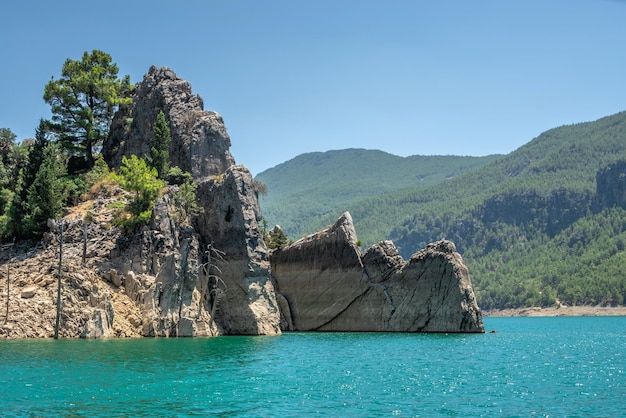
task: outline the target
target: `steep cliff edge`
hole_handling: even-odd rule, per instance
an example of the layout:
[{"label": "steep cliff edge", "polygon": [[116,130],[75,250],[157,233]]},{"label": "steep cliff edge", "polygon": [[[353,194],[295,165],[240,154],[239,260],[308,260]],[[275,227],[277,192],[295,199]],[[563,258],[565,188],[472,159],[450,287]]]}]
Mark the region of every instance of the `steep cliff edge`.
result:
[{"label": "steep cliff edge", "polygon": [[[149,243],[141,254],[130,248],[113,260],[118,270],[139,274],[147,273],[155,276],[155,286],[158,293],[145,316],[154,318],[144,335],[279,334],[279,312],[269,274],[268,255],[259,230],[260,211],[255,183],[246,167],[236,164],[230,153],[230,140],[221,116],[216,112],[204,111],[202,99],[192,93],[190,85],[167,67],[159,68],[152,66],[135,91],[132,107],[120,110],[114,119],[109,139],[102,153],[113,167],[125,156],[133,154],[141,157],[149,153],[154,135],[153,128],[158,112],[163,111],[171,127],[170,164],[191,173],[197,186],[197,203],[205,210],[192,221],[192,228],[181,228],[170,216],[176,210],[163,202],[155,208],[154,224],[155,232],[144,238]],[[129,254],[144,260],[155,259],[159,262],[134,263],[128,261]],[[188,313],[179,307],[181,300],[187,301]],[[208,312],[210,317],[202,319],[198,312]]]},{"label": "steep cliff edge", "polygon": [[402,259],[391,241],[382,241],[362,253],[357,245],[356,233],[350,214],[346,212],[333,226],[319,233],[308,236],[271,255],[272,275],[276,283],[279,299],[283,298],[284,327],[291,330],[306,331],[387,331],[418,332],[455,332],[484,333],[481,310],[477,306],[468,271],[454,245],[449,241],[439,241],[416,253],[407,262]]},{"label": "steep cliff edge", "polygon": [[[141,158],[148,154],[154,137],[153,128],[158,112],[163,111],[171,127],[170,164],[191,173],[197,186],[197,204],[205,210],[189,223],[179,223],[174,215],[177,209],[173,197],[179,186],[168,186],[156,203],[149,224],[130,234],[126,234],[112,224],[110,204],[128,199],[122,190],[109,190],[86,204],[89,208],[72,208],[62,221],[65,228],[63,255],[61,337],[192,336],[234,334],[280,334],[280,314],[269,272],[268,254],[259,229],[260,214],[256,185],[246,167],[236,164],[229,151],[230,140],[220,114],[203,110],[202,98],[192,93],[190,85],[168,68],[151,67],[134,91],[131,105],[119,110],[113,121],[109,137],[103,147],[103,156],[112,168],[118,167],[124,156],[136,155]],[[52,225],[51,232],[39,248],[20,255],[2,270],[11,272],[12,289],[0,288],[4,307],[9,293],[8,313],[0,330],[0,337],[51,337],[53,331],[56,297],[56,266],[58,259],[58,225]],[[85,235],[88,250],[85,262],[80,261]],[[94,220],[83,229],[83,218],[87,211]]]},{"label": "steep cliff edge", "polygon": [[180,78],[169,68],[152,66],[134,91],[132,105],[121,108],[116,115],[112,123],[108,139],[103,146],[102,153],[106,161],[113,167],[119,167],[123,156],[136,155],[140,157],[149,154],[154,137],[153,128],[158,113],[162,110],[169,121],[172,139],[169,151],[171,165],[180,167],[184,171],[190,172],[196,180],[223,173],[236,162],[229,151],[231,143],[222,118],[217,112],[204,110],[204,105],[201,97],[192,93],[190,83]]}]

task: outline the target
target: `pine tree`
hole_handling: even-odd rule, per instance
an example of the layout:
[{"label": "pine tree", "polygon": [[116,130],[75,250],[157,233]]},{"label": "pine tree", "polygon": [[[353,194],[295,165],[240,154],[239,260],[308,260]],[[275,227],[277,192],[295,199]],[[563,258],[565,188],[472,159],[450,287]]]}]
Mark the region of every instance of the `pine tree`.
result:
[{"label": "pine tree", "polygon": [[52,80],[46,84],[44,91],[44,100],[51,105],[52,117],[52,125],[66,151],[73,155],[83,155],[87,164],[87,169],[93,167],[94,161],[93,155],[94,149],[98,147],[107,136],[113,116],[118,106],[132,101],[129,97],[125,97],[131,88],[129,75],[118,80],[118,68],[109,54],[99,50],[94,50],[90,53],[85,51],[81,60],[67,59],[62,68],[61,78]]},{"label": "pine tree", "polygon": [[150,158],[148,159],[151,166],[157,170],[158,176],[161,180],[166,177],[169,170],[169,146],[171,139],[169,124],[162,109],[157,116],[156,122],[153,127],[154,139],[150,153]]},{"label": "pine tree", "polygon": [[141,222],[148,220],[154,204],[156,200],[159,196],[164,183],[163,181],[158,179],[156,169],[148,166],[145,160],[134,155],[129,158],[123,157],[122,162],[117,178],[122,188],[135,193],[135,199],[130,203],[128,208],[130,213]]},{"label": "pine tree", "polygon": [[0,128],[0,158],[2,163],[6,164],[8,159],[9,154],[10,154],[12,149],[15,144],[16,136],[10,129],[6,128]]},{"label": "pine tree", "polygon": [[25,234],[29,236],[40,236],[46,231],[48,219],[55,218],[61,215],[63,206],[63,190],[64,186],[61,177],[66,174],[66,161],[60,157],[61,154],[58,146],[54,144],[46,147],[43,154],[43,160],[33,182],[28,189],[26,199],[23,205],[25,212],[23,220],[23,226]]},{"label": "pine tree", "polygon": [[44,159],[44,151],[50,143],[48,138],[49,128],[49,122],[41,119],[35,135],[35,141],[28,154],[28,161],[23,171],[21,187],[22,191],[20,197],[24,202],[27,196],[28,190],[33,183],[41,165]]},{"label": "pine tree", "polygon": [[28,160],[24,168],[19,171],[12,196],[5,210],[6,220],[3,225],[3,230],[2,232],[4,236],[22,237],[31,235],[30,231],[33,225],[30,221],[30,218],[26,216],[26,204],[28,197],[29,189],[33,183],[44,159],[44,150],[49,146],[49,141],[47,137],[48,131],[48,122],[42,119],[36,131],[35,141],[28,152]]},{"label": "pine tree", "polygon": [[176,212],[178,219],[178,223],[185,224],[188,222],[194,217],[204,212],[204,209],[197,204],[196,195],[197,184],[190,179],[179,186],[179,190],[175,193],[174,198],[176,206]]},{"label": "pine tree", "polygon": [[23,202],[21,197],[23,193],[22,185],[23,183],[23,176],[24,170],[21,170],[19,174],[17,184],[13,194],[12,194],[11,199],[7,204],[5,210],[4,218],[2,222],[2,235],[6,237],[22,236],[22,226]]}]

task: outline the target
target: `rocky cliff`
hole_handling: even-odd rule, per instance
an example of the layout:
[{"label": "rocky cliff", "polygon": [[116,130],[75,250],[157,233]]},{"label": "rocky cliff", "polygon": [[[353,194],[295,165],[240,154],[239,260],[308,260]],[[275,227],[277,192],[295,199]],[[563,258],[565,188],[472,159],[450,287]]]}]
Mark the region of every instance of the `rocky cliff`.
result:
[{"label": "rocky cliff", "polygon": [[609,208],[615,205],[626,209],[626,161],[622,160],[614,163],[598,171],[596,178],[596,195],[594,196],[593,209],[598,212],[605,208]]},{"label": "rocky cliff", "polygon": [[[188,224],[176,221],[173,198],[178,186],[170,186],[156,203],[150,224],[131,234],[125,234],[111,223],[110,201],[124,201],[128,197],[120,190],[109,190],[89,204],[87,211],[94,220],[86,229],[88,253],[84,265],[79,256],[83,241],[82,214],[66,216],[63,221],[66,228],[63,269],[69,270],[63,276],[63,311],[60,335],[64,337],[155,336],[182,336],[240,334],[279,334],[279,310],[269,272],[268,254],[259,229],[260,214],[256,186],[247,168],[236,164],[229,151],[230,141],[220,114],[203,110],[202,98],[192,93],[190,85],[169,69],[152,67],[135,89],[132,104],[118,111],[113,121],[109,137],[103,147],[103,154],[110,167],[118,167],[123,156],[135,155],[142,157],[150,152],[156,115],[162,110],[170,124],[172,140],[170,146],[170,164],[191,173],[197,186],[197,204],[205,210]],[[17,258],[12,263],[14,286],[9,292],[8,315],[0,335],[11,337],[52,336],[50,315],[54,316],[56,247],[59,227],[53,227],[44,247]],[[29,270],[36,271],[39,277],[33,280]]]},{"label": "rocky cliff", "polygon": [[[152,66],[135,91],[132,107],[123,109],[114,117],[110,137],[102,152],[110,165],[116,166],[124,156],[148,154],[153,136],[153,128],[158,112],[163,111],[170,124],[172,140],[169,151],[171,164],[191,173],[197,185],[197,202],[204,210],[193,222],[191,228],[183,228],[172,220],[171,213],[175,211],[164,200],[156,205],[153,229],[143,239],[143,251],[134,250],[134,257],[148,261],[144,263],[128,263],[129,250],[121,253],[113,260],[120,271],[154,275],[157,292],[151,312],[145,315],[156,318],[144,333],[152,335],[247,334],[273,334],[281,332],[278,326],[279,313],[270,279],[267,252],[259,230],[260,211],[255,183],[246,167],[236,164],[230,153],[230,140],[220,114],[204,110],[202,99],[192,93],[189,83],[177,77],[171,69]],[[181,301],[186,301],[189,313],[180,308]],[[198,315],[200,311],[209,313],[209,317],[202,319]],[[207,330],[207,323],[216,328]]]},{"label": "rocky cliff", "polygon": [[416,253],[407,262],[402,259],[392,242],[384,241],[371,247],[362,253],[357,245],[357,238],[350,214],[346,212],[334,225],[319,233],[305,237],[289,246],[273,253],[271,257],[272,271],[283,312],[283,327],[290,330],[307,331],[388,331],[417,332],[461,332],[480,333],[484,332],[481,312],[477,305],[467,269],[451,241],[439,241]]},{"label": "rocky cliff", "polygon": [[123,156],[137,155],[142,156],[149,154],[154,137],[153,128],[158,113],[162,110],[169,121],[172,139],[169,151],[171,165],[180,167],[184,171],[191,172],[195,179],[202,179],[223,173],[235,163],[229,149],[231,144],[222,117],[217,112],[204,110],[202,97],[192,93],[190,83],[180,78],[169,68],[152,66],[144,77],[143,81],[137,85],[134,92],[132,105],[121,108],[116,115],[112,123],[108,140],[104,144],[102,152],[105,159],[112,167],[119,167]]},{"label": "rocky cliff", "polygon": [[108,164],[116,169],[124,156],[149,154],[157,113],[163,111],[171,126],[170,164],[191,173],[197,186],[196,199],[203,211],[187,221],[177,215],[175,196],[180,186],[168,185],[154,206],[150,223],[128,233],[115,226],[113,206],[128,203],[132,196],[114,184],[101,184],[89,199],[69,209],[60,222],[50,222],[50,231],[38,247],[26,251],[3,247],[4,262],[0,266],[0,306],[4,307],[0,338],[51,337],[54,332],[57,279],[61,262],[61,311],[59,336],[94,338],[152,336],[157,337],[237,334],[274,335],[284,330],[462,332],[483,332],[482,318],[475,301],[467,270],[451,242],[437,242],[404,262],[391,242],[381,242],[361,254],[350,215],[346,213],[332,228],[303,239],[272,255],[271,261],[259,227],[258,185],[244,166],[236,164],[229,151],[230,141],[220,114],[203,110],[201,97],[192,94],[190,85],[169,69],[152,67],[134,91],[132,104],[117,112],[102,152]]}]

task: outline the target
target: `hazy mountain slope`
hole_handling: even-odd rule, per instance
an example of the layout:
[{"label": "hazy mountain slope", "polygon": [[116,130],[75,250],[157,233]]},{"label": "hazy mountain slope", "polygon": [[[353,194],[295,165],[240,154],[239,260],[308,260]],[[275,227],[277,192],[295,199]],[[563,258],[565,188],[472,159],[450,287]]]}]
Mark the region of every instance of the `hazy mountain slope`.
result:
[{"label": "hazy mountain slope", "polygon": [[256,178],[268,186],[268,193],[260,198],[262,212],[269,225],[280,224],[291,238],[297,238],[303,234],[314,232],[334,221],[338,215],[347,210],[354,210],[358,206],[357,202],[407,187],[414,189],[426,187],[475,169],[496,160],[498,155],[481,157],[437,156],[419,156],[401,157],[376,150],[354,149],[331,151],[304,154],[259,174]]}]

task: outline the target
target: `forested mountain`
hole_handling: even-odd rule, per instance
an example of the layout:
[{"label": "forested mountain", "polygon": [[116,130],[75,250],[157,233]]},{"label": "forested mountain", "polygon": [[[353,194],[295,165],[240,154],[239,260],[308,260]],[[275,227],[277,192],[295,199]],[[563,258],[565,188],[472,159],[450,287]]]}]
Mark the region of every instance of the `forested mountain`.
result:
[{"label": "forested mountain", "polygon": [[[306,153],[257,175],[256,179],[268,185],[268,193],[260,197],[263,215],[270,227],[278,223],[291,238],[298,238],[305,234],[312,233],[335,221],[338,214],[355,209],[363,200],[386,195],[393,191],[409,188],[413,190],[427,187],[476,169],[496,160],[500,155],[481,157],[437,156],[416,156],[402,157],[375,150],[353,149]],[[364,237],[372,237],[371,243],[389,233],[391,225],[370,230]]]},{"label": "forested mountain", "polygon": [[[469,267],[481,307],[488,309],[537,305],[552,305],[558,301],[568,304],[623,304],[626,297],[626,187],[626,164],[618,163],[626,158],[626,111],[596,121],[560,127],[545,132],[519,149],[484,166],[430,186],[407,187],[347,205],[353,217],[359,236],[366,245],[385,238],[392,239],[405,258],[428,243],[444,237],[454,241]],[[273,186],[271,179],[266,179],[270,192]],[[339,193],[334,200],[343,200]],[[320,222],[318,229],[326,226]]]}]

